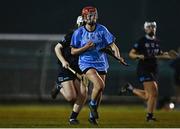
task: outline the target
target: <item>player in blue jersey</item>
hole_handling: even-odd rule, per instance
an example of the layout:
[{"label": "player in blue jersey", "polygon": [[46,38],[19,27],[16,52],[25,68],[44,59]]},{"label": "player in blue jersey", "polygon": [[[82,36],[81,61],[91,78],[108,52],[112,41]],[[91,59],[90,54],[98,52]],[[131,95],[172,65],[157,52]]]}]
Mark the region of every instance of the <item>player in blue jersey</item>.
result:
[{"label": "player in blue jersey", "polygon": [[107,59],[107,55],[104,53],[99,51],[99,50],[108,46],[110,46],[114,52],[115,56],[119,58],[121,61],[125,61],[124,60],[120,55],[119,49],[118,48],[115,44],[115,37],[110,33],[106,27],[100,24],[96,23],[98,18],[97,8],[93,7],[90,6],[88,7],[83,8],[82,12],[82,16],[85,23],[85,25],[77,29],[74,33],[72,37],[71,44],[72,47],[71,52],[73,54],[79,54],[79,66],[81,70],[88,78],[93,84],[93,86],[90,103],[89,101],[90,115],[89,122],[93,124],[97,124],[98,114],[97,109],[100,103],[103,90],[104,91],[106,74],[109,66]]},{"label": "player in blue jersey", "polygon": [[153,115],[154,110],[155,110],[158,93],[158,81],[157,77],[158,71],[158,66],[157,59],[171,59],[171,58],[168,53],[169,52],[163,52],[160,47],[159,41],[156,37],[155,35],[156,33],[156,22],[145,22],[144,27],[145,32],[146,34],[135,43],[133,48],[130,50],[129,54],[130,58],[139,60],[137,68],[137,73],[139,80],[143,85],[144,86],[144,90],[139,89],[135,88],[129,83],[122,87],[122,92],[129,91],[140,97],[146,101],[147,103],[147,115],[146,120],[149,121],[156,121],[155,117]]},{"label": "player in blue jersey", "polygon": [[[56,83],[56,86],[53,88],[51,94],[53,99],[54,98],[55,99],[59,92],[62,94],[67,101],[73,104],[73,110],[69,119],[69,123],[72,124],[79,124],[79,122],[77,119],[77,117],[85,102],[86,102],[87,96],[87,86],[84,86],[80,81],[68,68],[69,66],[73,69],[78,73],[80,74],[82,73],[78,65],[78,58],[77,54],[76,56],[71,55],[71,49],[70,44],[73,31],[67,34],[66,33],[64,40],[59,42],[55,47],[55,52],[58,59],[59,68],[58,71],[58,75]],[[77,27],[80,27],[83,23],[82,17],[80,15],[77,20]]]}]

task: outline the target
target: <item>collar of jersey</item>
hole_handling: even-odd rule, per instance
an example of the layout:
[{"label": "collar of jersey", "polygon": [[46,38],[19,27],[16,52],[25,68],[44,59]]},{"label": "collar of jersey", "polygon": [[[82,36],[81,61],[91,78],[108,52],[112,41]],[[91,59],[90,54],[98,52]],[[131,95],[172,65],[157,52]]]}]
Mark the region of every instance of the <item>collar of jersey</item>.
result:
[{"label": "collar of jersey", "polygon": [[145,35],[146,38],[152,40],[156,39],[155,38],[155,35],[153,38],[148,35]]},{"label": "collar of jersey", "polygon": [[84,26],[85,30],[89,32],[94,32],[96,30],[97,26],[97,24],[95,24],[95,29],[93,31],[89,31],[85,26],[84,24]]}]

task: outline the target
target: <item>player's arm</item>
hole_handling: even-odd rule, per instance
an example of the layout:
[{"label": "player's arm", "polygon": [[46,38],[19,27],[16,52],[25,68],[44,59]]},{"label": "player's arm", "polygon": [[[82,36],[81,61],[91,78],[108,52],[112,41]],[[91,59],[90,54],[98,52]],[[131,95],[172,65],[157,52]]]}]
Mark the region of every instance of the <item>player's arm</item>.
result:
[{"label": "player's arm", "polygon": [[168,52],[163,52],[161,51],[159,55],[155,56],[157,59],[171,59],[170,54],[169,56]]},{"label": "player's arm", "polygon": [[90,40],[87,44],[80,48],[75,48],[71,46],[71,54],[73,55],[77,55],[82,53],[95,46],[93,42],[91,41]]},{"label": "player's arm", "polygon": [[63,67],[66,68],[70,67],[69,66],[69,64],[65,59],[62,54],[61,48],[62,50],[63,46],[59,43],[55,46],[54,51],[55,49],[55,53],[57,57],[60,61],[61,62]]},{"label": "player's arm", "polygon": [[129,53],[129,57],[132,59],[144,59],[144,55],[138,54],[139,53],[135,50],[137,49],[132,48],[134,49],[131,49]]},{"label": "player's arm", "polygon": [[120,59],[120,60],[124,62],[124,59],[121,57],[119,48],[117,47],[115,43],[112,43],[110,46],[115,56]]}]

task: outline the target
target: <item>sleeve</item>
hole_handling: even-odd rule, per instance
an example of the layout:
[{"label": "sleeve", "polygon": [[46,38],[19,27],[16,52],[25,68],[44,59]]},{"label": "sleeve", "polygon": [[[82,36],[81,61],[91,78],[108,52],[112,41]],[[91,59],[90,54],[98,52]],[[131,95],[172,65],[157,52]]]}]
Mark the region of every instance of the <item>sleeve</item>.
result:
[{"label": "sleeve", "polygon": [[110,33],[106,27],[103,27],[104,29],[103,28],[104,34],[105,46],[107,46],[111,44],[115,41],[115,37]]},{"label": "sleeve", "polygon": [[77,29],[73,34],[71,40],[70,46],[74,47],[75,48],[79,48],[80,46],[80,38],[79,31]]},{"label": "sleeve", "polygon": [[136,42],[133,46],[133,49],[137,50],[139,47],[139,43]]},{"label": "sleeve", "polygon": [[60,41],[57,42],[62,45],[64,48],[64,40],[60,40]]},{"label": "sleeve", "polygon": [[140,39],[138,40],[134,43],[133,48],[134,49],[139,52],[141,49],[141,44],[142,40]]},{"label": "sleeve", "polygon": [[63,47],[63,48],[71,46],[70,45],[72,34],[73,32],[70,33],[68,33],[63,37],[65,38],[57,43],[60,43]]}]

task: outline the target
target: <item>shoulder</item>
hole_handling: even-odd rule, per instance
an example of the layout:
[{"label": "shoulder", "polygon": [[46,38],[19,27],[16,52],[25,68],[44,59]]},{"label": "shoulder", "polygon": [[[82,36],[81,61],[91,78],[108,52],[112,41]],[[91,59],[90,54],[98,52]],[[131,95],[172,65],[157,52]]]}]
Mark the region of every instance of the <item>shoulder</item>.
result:
[{"label": "shoulder", "polygon": [[71,39],[72,35],[74,31],[71,31],[67,33],[64,37],[65,40],[67,40]]},{"label": "shoulder", "polygon": [[156,37],[155,40],[155,42],[159,43],[160,41],[160,39]]},{"label": "shoulder", "polygon": [[144,36],[139,38],[136,40],[136,43],[140,44],[145,42],[146,41],[146,37]]},{"label": "shoulder", "polygon": [[136,49],[140,47],[144,44],[145,40],[145,37],[144,36],[139,38],[135,41],[134,45],[134,49],[135,47]]},{"label": "shoulder", "polygon": [[78,29],[74,30],[74,33],[73,34],[77,35],[83,33],[84,29],[85,31],[84,26],[79,27]]},{"label": "shoulder", "polygon": [[108,30],[105,26],[101,24],[97,24],[97,29],[98,29],[106,31]]}]

